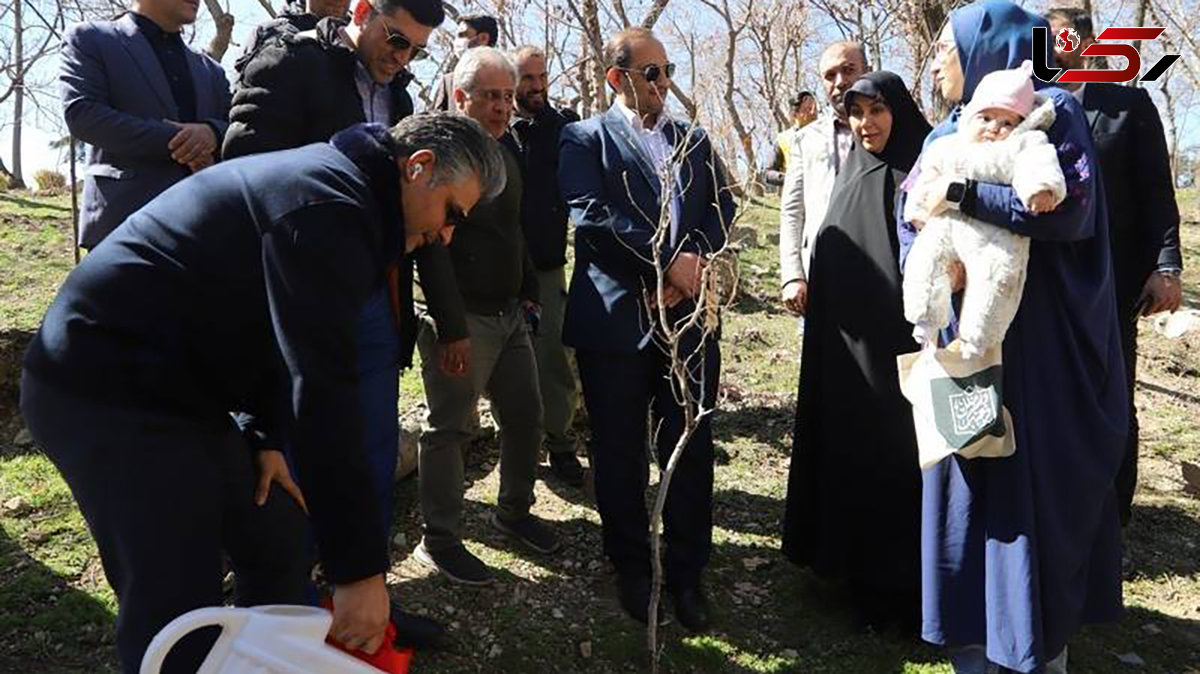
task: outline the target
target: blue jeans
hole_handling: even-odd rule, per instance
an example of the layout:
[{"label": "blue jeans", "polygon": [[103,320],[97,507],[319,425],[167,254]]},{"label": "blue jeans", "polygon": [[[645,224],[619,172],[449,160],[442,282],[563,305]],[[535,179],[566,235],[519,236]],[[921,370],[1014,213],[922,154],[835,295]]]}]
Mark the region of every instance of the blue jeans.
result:
[{"label": "blue jeans", "polygon": [[394,504],[393,491],[399,440],[398,409],[400,339],[391,308],[386,284],[372,294],[364,305],[358,323],[360,398],[364,421],[364,438],[368,467],[381,512],[382,535],[387,539],[390,534]]}]

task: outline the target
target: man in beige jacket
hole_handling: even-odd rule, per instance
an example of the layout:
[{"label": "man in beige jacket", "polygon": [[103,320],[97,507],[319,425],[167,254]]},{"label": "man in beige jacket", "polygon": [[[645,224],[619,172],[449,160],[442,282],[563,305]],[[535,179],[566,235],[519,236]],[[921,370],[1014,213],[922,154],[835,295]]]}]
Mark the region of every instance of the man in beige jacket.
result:
[{"label": "man in beige jacket", "polygon": [[802,315],[806,309],[807,287],[806,277],[812,246],[824,217],[838,169],[852,146],[852,138],[841,108],[841,97],[868,69],[865,51],[860,43],[843,41],[831,44],[823,53],[818,64],[823,84],[831,110],[801,130],[789,157],[787,172],[782,190],[780,225],[781,297],[786,308],[795,315]]}]

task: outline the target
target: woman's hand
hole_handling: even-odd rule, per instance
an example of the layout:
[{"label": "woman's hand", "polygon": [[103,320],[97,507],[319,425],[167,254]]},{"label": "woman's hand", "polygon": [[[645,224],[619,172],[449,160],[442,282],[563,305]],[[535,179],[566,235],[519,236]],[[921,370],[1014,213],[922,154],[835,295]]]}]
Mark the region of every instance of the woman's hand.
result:
[{"label": "woman's hand", "polygon": [[951,288],[953,293],[964,291],[967,279],[965,267],[961,262],[955,261],[950,264],[947,270],[951,280]]},{"label": "woman's hand", "polygon": [[257,506],[264,505],[268,497],[272,481],[278,483],[282,489],[293,497],[307,515],[308,510],[300,488],[292,479],[287,463],[281,450],[265,449],[257,452],[256,461],[259,477],[254,499]]},{"label": "woman's hand", "polygon": [[1034,214],[1040,214],[1049,212],[1054,210],[1056,206],[1054,195],[1050,190],[1043,190],[1031,196],[1028,210]]},{"label": "woman's hand", "polygon": [[948,177],[939,177],[928,184],[920,195],[921,200],[921,205],[924,211],[930,218],[935,217],[947,209],[948,205],[946,198],[947,191],[953,180]]}]

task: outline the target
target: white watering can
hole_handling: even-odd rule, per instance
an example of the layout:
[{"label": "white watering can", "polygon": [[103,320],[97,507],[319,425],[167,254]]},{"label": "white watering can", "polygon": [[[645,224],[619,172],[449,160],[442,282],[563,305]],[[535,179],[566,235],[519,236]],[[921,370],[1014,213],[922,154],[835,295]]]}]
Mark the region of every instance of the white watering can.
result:
[{"label": "white watering can", "polygon": [[194,610],[175,619],[159,632],[151,642],[142,660],[140,674],[158,674],[169,651],[184,636],[202,627],[219,626],[222,632],[196,674],[381,674],[379,670],[326,644],[325,639],[332,621],[332,613],[321,608],[293,605],[268,605],[250,608],[213,607]]}]

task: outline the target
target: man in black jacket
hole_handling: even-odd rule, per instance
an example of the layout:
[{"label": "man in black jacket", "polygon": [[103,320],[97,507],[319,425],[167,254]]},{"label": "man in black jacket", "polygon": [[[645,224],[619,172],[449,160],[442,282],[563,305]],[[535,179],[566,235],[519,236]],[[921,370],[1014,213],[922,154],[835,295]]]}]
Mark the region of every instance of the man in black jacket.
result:
[{"label": "man in black jacket", "polygon": [[[501,436],[500,483],[497,505],[490,520],[493,527],[543,555],[555,552],[561,544],[556,534],[529,511],[534,498],[537,458],[542,436],[542,407],[527,315],[537,311],[536,279],[521,229],[520,212],[522,185],[521,169],[516,155],[506,149],[504,154],[508,180],[502,193],[493,201],[475,210],[468,219],[469,228],[455,239],[450,249],[466,308],[472,348],[470,367],[448,374],[437,366],[434,351],[437,335],[436,325],[424,324],[418,338],[428,412],[420,443],[419,470],[422,514],[424,522],[422,543],[413,552],[415,559],[436,569],[453,582],[481,586],[494,580],[490,569],[464,546],[461,534],[464,477],[463,452],[471,436],[470,420],[475,416],[478,397],[488,394]],[[512,64],[500,51],[490,47],[478,47],[467,52],[455,68],[455,101],[459,114],[475,119],[497,140],[506,134],[511,116],[516,77]]]},{"label": "man in black jacket", "polygon": [[[332,635],[350,647],[374,652],[383,638],[389,611],[384,575],[389,563],[363,446],[364,416],[358,401],[356,331],[362,306],[389,266],[419,246],[440,239],[476,205],[502,191],[505,179],[499,146],[475,123],[441,114],[411,118],[391,129],[363,125],[338,134],[331,143],[221,163],[173,186],[133,215],[68,276],[26,353],[20,403],[27,427],[69,484],[100,550],[105,572],[120,601],[116,643],[125,674],[136,673],[150,639],[171,620],[189,610],[222,604],[223,552],[228,553],[238,574],[238,604],[304,603],[309,567],[303,508],[308,510],[325,573],[334,585]],[[251,429],[287,433],[304,491],[300,496],[279,451],[253,452],[227,413],[233,408],[257,413]],[[163,672],[195,672],[217,635],[199,632],[175,646]],[[414,325],[410,285],[403,285],[401,321]],[[286,488],[255,494],[258,480]],[[291,382],[291,397],[276,395]]]},{"label": "man in black jacket", "polygon": [[[1091,128],[1105,187],[1122,344],[1126,360],[1130,405],[1130,430],[1125,459],[1115,482],[1122,525],[1129,524],[1137,479],[1138,425],[1133,393],[1136,379],[1138,317],[1179,309],[1182,301],[1182,261],[1179,239],[1179,214],[1164,131],[1158,112],[1146,89],[1101,83],[1059,85],[1072,91],[1080,101]],[[1071,69],[1085,67],[1081,52],[1094,41],[1094,31],[1088,12],[1073,8],[1052,9],[1047,16],[1054,34],[1068,27],[1076,29],[1080,39],[1078,48],[1069,53],[1056,48],[1055,55],[1059,66]]]},{"label": "man in black jacket", "polygon": [[262,45],[281,33],[296,33],[313,30],[321,19],[328,17],[344,17],[348,10],[350,0],[288,0],[279,16],[257,26],[248,38],[241,54],[235,63],[235,71],[240,73],[246,64]]},{"label": "man in black jacket", "polygon": [[526,181],[537,188],[524,191],[521,210],[522,224],[530,254],[537,272],[541,314],[534,341],[544,413],[545,445],[548,451],[551,471],[570,486],[582,486],[583,470],[576,454],[576,444],[571,429],[578,400],[575,377],[568,352],[562,341],[562,330],[567,294],[565,269],[568,219],[566,205],[559,192],[557,176],[560,132],[565,125],[579,120],[572,111],[559,112],[549,105],[547,60],[542,50],[534,46],[522,46],[515,51],[513,59],[518,75],[512,131],[518,140],[527,172]]},{"label": "man in black jacket", "polygon": [[[224,151],[227,158],[328,140],[336,131],[364,121],[391,124],[412,114],[412,101],[404,87],[409,79],[406,65],[422,54],[430,32],[445,18],[438,0],[357,0],[351,20],[332,16],[319,21],[314,31],[301,32],[285,30],[271,35],[242,59]],[[397,415],[399,371],[411,362],[411,345],[403,349],[394,324],[395,291],[381,286],[364,307],[359,332],[361,395],[367,422],[366,439],[378,501],[383,512],[381,537],[388,538],[392,512],[394,475],[399,435]],[[430,246],[414,256],[429,310],[439,325],[441,363],[448,368],[468,362],[470,350],[466,321],[448,252],[441,246]]]}]

